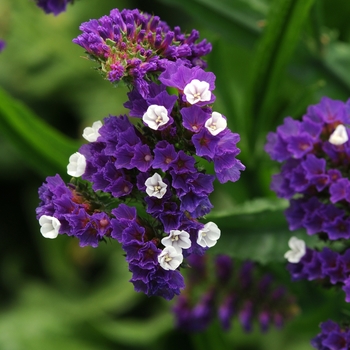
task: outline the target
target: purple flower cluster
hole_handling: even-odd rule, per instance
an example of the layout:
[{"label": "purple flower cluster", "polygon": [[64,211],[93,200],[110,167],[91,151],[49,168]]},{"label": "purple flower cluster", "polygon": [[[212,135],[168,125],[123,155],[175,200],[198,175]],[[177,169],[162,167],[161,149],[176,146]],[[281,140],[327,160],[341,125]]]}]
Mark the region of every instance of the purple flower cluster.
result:
[{"label": "purple flower cluster", "polygon": [[311,340],[311,345],[315,348],[319,350],[348,350],[350,342],[350,331],[348,327],[341,328],[338,324],[331,320],[327,320],[329,321],[324,322],[320,325],[321,331],[315,338]]},{"label": "purple flower cluster", "polygon": [[[75,40],[85,44],[94,55],[102,48],[106,54],[106,62],[118,54],[135,52],[144,60],[138,65],[130,66],[126,59],[127,76],[132,87],[125,105],[135,119],[133,124],[127,115],[110,116],[84,129],[83,137],[90,143],[84,145],[70,157],[67,172],[75,178],[72,184],[64,185],[61,181],[55,190],[50,177],[38,193],[42,201],[37,211],[43,237],[54,238],[60,233],[78,237],[81,245],[97,246],[98,242],[107,237],[118,241],[124,250],[135,289],[149,296],[158,295],[170,300],[184,288],[184,281],[179,269],[184,265],[183,260],[194,254],[203,255],[208,248],[215,245],[220,236],[220,230],[214,222],[204,224],[199,221],[213,208],[209,199],[215,178],[220,182],[237,181],[245,167],[236,157],[240,151],[237,147],[239,135],[230,131],[225,117],[211,108],[215,98],[215,75],[194,64],[201,55],[210,51],[210,45],[204,41],[196,45],[197,31],[186,37],[176,28],[173,35],[159,18],[141,14],[136,10],[113,10],[109,16],[83,24],[84,33]],[[156,62],[152,82],[136,71],[151,62]],[[201,164],[213,162],[215,175],[208,174],[198,163],[201,159]],[[145,48],[146,42],[150,43],[149,49],[140,54],[140,45]],[[97,35],[108,43],[108,49],[97,40]],[[142,78],[142,84],[136,81],[135,76]],[[82,237],[82,231],[86,226],[87,233]],[[97,222],[101,218],[103,225]]]},{"label": "purple flower cluster", "polygon": [[[275,287],[271,275],[259,276],[252,261],[244,261],[235,274],[233,260],[229,257],[224,255],[216,256],[213,269],[207,256],[199,256],[193,255],[187,260],[191,267],[188,272],[187,287],[177,299],[173,310],[175,315],[177,327],[186,331],[193,332],[205,330],[217,316],[223,330],[230,330],[232,318],[237,317],[243,329],[247,332],[251,331],[253,322],[257,321],[262,332],[266,332],[272,323],[279,328],[283,326],[284,322],[296,314],[298,310],[293,298],[281,286]],[[206,288],[206,281],[211,280],[210,286]],[[202,294],[198,299],[198,289]]]},{"label": "purple flower cluster", "polygon": [[72,41],[84,48],[90,58],[99,63],[99,69],[106,79],[116,84],[121,80],[128,84],[134,85],[143,95],[148,93],[146,81],[150,81],[151,75],[163,70],[168,62],[180,59],[185,65],[190,67],[197,66],[205,68],[206,64],[200,57],[208,54],[213,46],[205,40],[195,43],[199,38],[199,32],[194,30],[188,35],[183,34],[178,26],[172,29],[157,16],[153,16],[135,9],[131,10],[125,9],[121,11],[113,9],[109,15],[83,23],[79,28],[83,33]]},{"label": "purple flower cluster", "polygon": [[37,0],[37,6],[43,9],[47,14],[52,13],[56,16],[62,12],[66,11],[66,7],[68,3],[73,3],[74,0]]},{"label": "purple flower cluster", "polygon": [[293,280],[299,280],[303,279],[312,280],[322,280],[333,285],[337,285],[342,286],[342,288],[346,294],[346,301],[350,303],[350,249],[348,249],[342,254],[334,251],[327,247],[325,247],[320,251],[314,250],[306,247],[306,252],[305,254],[298,263],[290,263],[286,266],[291,275]]},{"label": "purple flower cluster", "polygon": [[350,166],[350,142],[348,142],[348,132],[346,125],[350,123],[350,101],[345,103],[324,97],[319,104],[310,106],[300,122],[289,117],[284,120],[284,124],[277,128],[277,133],[268,133],[268,141],[265,147],[266,152],[275,160],[283,163],[280,173],[273,176],[271,187],[279,197],[285,198],[292,201],[286,212],[286,216],[291,230],[305,228],[309,235],[318,234],[330,240],[346,239],[350,238],[350,218],[348,214],[348,208],[350,201],[350,182],[348,178]]}]

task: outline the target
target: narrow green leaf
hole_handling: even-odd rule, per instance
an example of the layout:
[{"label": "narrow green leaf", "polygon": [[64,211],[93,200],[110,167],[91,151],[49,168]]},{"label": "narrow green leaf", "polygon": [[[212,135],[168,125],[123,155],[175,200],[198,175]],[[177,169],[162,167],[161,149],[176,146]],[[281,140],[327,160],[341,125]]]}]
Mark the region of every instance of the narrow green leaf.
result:
[{"label": "narrow green leaf", "polygon": [[269,262],[283,262],[285,253],[288,249],[288,241],[292,235],[304,240],[308,246],[315,246],[317,241],[317,237],[306,235],[305,230],[301,230],[290,232],[284,213],[287,201],[272,201],[261,199],[252,202],[248,202],[241,206],[239,210],[228,213],[215,213],[208,215],[207,219],[215,222],[221,230],[221,237],[215,246],[209,250],[210,253],[217,254],[226,254],[234,258],[242,259],[250,259],[265,264]]},{"label": "narrow green leaf", "polygon": [[171,0],[161,0],[161,2],[180,8],[194,19],[204,27],[223,37],[227,41],[239,43],[241,45],[252,48],[260,31],[256,21],[252,20],[250,16],[239,10],[239,4],[244,4],[244,2],[236,1],[234,2],[226,0],[213,1],[197,0],[179,0],[175,2]]},{"label": "narrow green leaf", "polygon": [[[267,20],[267,24],[261,40],[258,46],[252,70],[251,88],[247,100],[247,106],[250,115],[257,117],[255,118],[246,118],[250,122],[249,129],[252,135],[257,135],[253,130],[258,130],[262,138],[270,128],[271,122],[275,116],[273,112],[276,112],[276,99],[278,98],[281,87],[281,79],[290,60],[293,52],[299,41],[301,31],[306,20],[314,0],[275,0],[272,4]],[[251,137],[251,142],[252,150],[261,143],[255,137]]]},{"label": "narrow green leaf", "polygon": [[23,161],[28,163],[36,171],[42,175],[52,175],[58,172],[65,172],[66,166],[70,155],[78,150],[79,143],[65,136],[42,120],[31,111],[21,102],[13,98],[2,89],[0,87],[0,133],[10,141],[15,146],[22,157]]}]

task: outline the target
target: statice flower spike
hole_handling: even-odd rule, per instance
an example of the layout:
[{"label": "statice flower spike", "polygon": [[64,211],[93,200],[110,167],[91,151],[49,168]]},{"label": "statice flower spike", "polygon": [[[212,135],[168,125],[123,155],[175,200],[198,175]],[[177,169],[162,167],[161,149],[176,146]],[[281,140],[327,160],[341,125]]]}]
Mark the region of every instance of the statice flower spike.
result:
[{"label": "statice flower spike", "polygon": [[292,250],[287,251],[284,256],[290,263],[298,263],[305,254],[306,252],[306,248],[305,243],[304,241],[293,236],[294,237],[291,237],[288,243],[288,244],[291,249]]},{"label": "statice flower spike", "polygon": [[102,135],[99,134],[99,130],[102,126],[102,122],[101,121],[97,121],[92,124],[92,127],[86,127],[83,132],[82,136],[88,141],[90,142],[94,142],[97,141],[98,137]]},{"label": "statice flower spike", "polygon": [[[198,32],[193,30],[189,35],[183,35],[177,26],[173,31],[157,17],[142,13],[138,10],[114,10],[108,15],[82,24],[80,29],[84,32],[73,41],[85,48],[90,58],[98,62],[103,76],[115,84],[122,80],[130,89],[125,107],[130,109],[130,116],[140,118],[131,123],[128,115],[109,116],[85,129],[82,136],[90,143],[83,144],[77,152],[71,156],[67,169],[69,175],[74,176],[66,186],[59,176],[49,177],[39,190],[40,203],[36,213],[39,220],[42,215],[56,218],[61,225],[58,233],[76,237],[80,245],[96,247],[103,241],[111,238],[119,242],[125,254],[135,291],[144,293],[148,296],[160,296],[168,300],[179,294],[185,285],[181,272],[188,266],[184,259],[190,259],[193,254],[204,255],[207,249],[215,245],[221,233],[215,222],[201,223],[213,207],[209,198],[214,189],[213,183],[216,177],[221,183],[238,180],[245,167],[235,158],[240,152],[238,147],[239,135],[230,131],[227,127],[225,117],[211,109],[214,102],[215,74],[204,71],[205,65],[201,57],[210,51],[211,45],[203,41],[197,44]],[[207,162],[213,162],[215,175],[209,174],[199,166],[199,156]],[[197,309],[198,315],[209,314],[211,293]]]},{"label": "statice flower spike", "polygon": [[36,0],[37,2],[37,6],[43,9],[47,14],[52,13],[56,16],[62,12],[66,11],[66,7],[68,3],[73,3],[74,0]]},{"label": "statice flower spike", "polygon": [[[177,298],[173,310],[178,328],[188,332],[196,332],[206,330],[217,316],[224,331],[230,330],[233,318],[237,317],[244,331],[251,332],[254,322],[259,321],[261,332],[266,332],[271,324],[280,328],[286,320],[294,316],[298,312],[298,308],[293,298],[284,288],[277,286],[270,275],[261,276],[257,267],[250,261],[245,261],[237,270],[237,261],[234,268],[234,261],[229,256],[221,255],[216,257],[191,255],[188,260],[191,267],[188,271],[185,292]],[[246,283],[247,277],[250,282]],[[205,310],[207,312],[199,312]]]},{"label": "statice flower spike", "polygon": [[72,176],[74,177],[78,177],[82,176],[85,172],[86,166],[86,159],[84,155],[78,152],[77,152],[72,155],[71,155],[69,159],[69,163],[67,166],[67,173]]},{"label": "statice flower spike", "polygon": [[39,219],[39,223],[41,227],[40,231],[45,238],[53,239],[57,237],[58,236],[61,225],[61,224],[57,218],[50,216],[46,215],[42,215]]},{"label": "statice flower spike", "polygon": [[347,142],[349,138],[348,135],[347,130],[345,126],[341,124],[339,124],[335,129],[333,133],[330,135],[329,140],[330,143],[337,146],[341,145]]}]

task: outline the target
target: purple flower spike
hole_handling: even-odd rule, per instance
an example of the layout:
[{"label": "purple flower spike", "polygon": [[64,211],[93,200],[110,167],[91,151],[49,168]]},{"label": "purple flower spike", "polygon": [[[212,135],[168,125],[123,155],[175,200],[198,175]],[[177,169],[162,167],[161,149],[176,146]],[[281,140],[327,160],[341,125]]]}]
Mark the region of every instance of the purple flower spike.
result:
[{"label": "purple flower spike", "polygon": [[6,45],[6,42],[0,39],[0,52],[1,52],[5,49]]},{"label": "purple flower spike", "polygon": [[73,0],[37,0],[37,6],[43,9],[47,14],[52,13],[56,16],[57,15],[66,10],[66,7],[69,2],[73,2]]}]

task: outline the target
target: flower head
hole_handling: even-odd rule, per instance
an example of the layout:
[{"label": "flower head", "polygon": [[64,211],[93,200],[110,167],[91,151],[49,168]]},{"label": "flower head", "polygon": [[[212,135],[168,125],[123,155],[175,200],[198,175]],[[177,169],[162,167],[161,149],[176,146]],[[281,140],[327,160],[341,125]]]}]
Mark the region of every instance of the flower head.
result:
[{"label": "flower head", "polygon": [[165,247],[170,246],[174,247],[175,248],[177,252],[181,253],[182,249],[186,249],[190,248],[191,244],[190,236],[189,233],[183,230],[170,230],[169,236],[162,239],[161,242]]},{"label": "flower head", "polygon": [[142,118],[143,120],[151,129],[156,130],[160,127],[167,124],[169,120],[167,109],[163,106],[154,105],[150,105],[145,113]]},{"label": "flower head", "polygon": [[86,160],[85,156],[78,152],[77,152],[72,155],[71,155],[69,159],[69,163],[67,167],[67,173],[72,176],[75,177],[79,177],[85,173],[86,165]]},{"label": "flower head", "polygon": [[173,246],[166,246],[158,257],[158,261],[161,267],[165,270],[175,270],[179,267],[183,260],[183,256],[180,251],[179,253]]},{"label": "flower head", "polygon": [[344,125],[340,124],[335,128],[335,129],[331,135],[330,134],[329,141],[330,143],[337,146],[341,145],[348,141],[349,137],[348,136],[347,131]]},{"label": "flower head", "polygon": [[223,118],[221,114],[216,112],[213,112],[210,118],[205,122],[205,126],[210,133],[215,136],[219,134],[221,132],[226,129],[227,125],[227,122],[225,118]]},{"label": "flower head", "polygon": [[50,216],[46,215],[42,215],[39,219],[39,223],[41,227],[40,231],[45,238],[55,239],[58,236],[61,225],[61,224],[57,218]]},{"label": "flower head", "polygon": [[298,263],[303,256],[305,255],[306,251],[305,242],[302,240],[295,237],[291,237],[288,243],[288,244],[291,249],[292,250],[287,251],[284,256],[290,263]]},{"label": "flower head", "polygon": [[97,137],[102,136],[99,134],[99,130],[102,126],[102,122],[101,121],[97,121],[93,123],[92,127],[86,127],[83,132],[82,136],[88,141],[90,142],[94,142],[99,138]]},{"label": "flower head", "polygon": [[198,244],[203,247],[212,247],[216,244],[218,239],[220,238],[221,232],[217,225],[212,222],[208,222],[210,223],[205,224],[203,228],[198,231],[198,233],[197,244]]},{"label": "flower head", "polygon": [[188,102],[192,105],[198,103],[196,102],[205,101],[210,101],[211,97],[211,93],[209,89],[209,83],[205,81],[199,81],[198,79],[194,79],[184,87],[184,93],[186,97],[187,102]]},{"label": "flower head", "polygon": [[148,82],[148,76],[157,75],[159,71],[163,71],[168,61],[182,60],[187,65],[205,67],[205,64],[201,57],[211,52],[211,45],[204,40],[196,44],[199,37],[198,31],[194,30],[188,35],[182,34],[178,26],[171,30],[167,24],[158,17],[143,13],[136,9],[120,11],[116,8],[110,12],[109,16],[103,16],[99,20],[94,19],[82,24],[80,28],[83,33],[72,41],[83,47],[91,58],[100,64],[99,70],[113,83],[123,80],[128,84],[132,83],[143,96],[147,96],[149,92]]},{"label": "flower head", "polygon": [[162,198],[166,192],[167,186],[167,184],[163,182],[161,176],[157,173],[155,173],[152,177],[148,178],[145,183],[146,189],[146,193],[150,196],[156,197],[158,198]]}]

